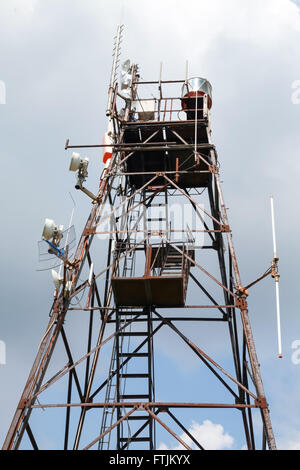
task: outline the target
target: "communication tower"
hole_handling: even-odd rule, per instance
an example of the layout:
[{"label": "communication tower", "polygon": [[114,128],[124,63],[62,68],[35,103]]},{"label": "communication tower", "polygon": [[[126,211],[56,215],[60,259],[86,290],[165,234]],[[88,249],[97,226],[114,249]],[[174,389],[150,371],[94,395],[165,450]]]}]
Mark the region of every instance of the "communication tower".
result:
[{"label": "communication tower", "polygon": [[[41,448],[41,431],[50,439],[60,440],[59,449],[157,449],[156,432],[162,426],[186,449],[191,448],[179,434],[185,433],[197,450],[204,447],[189,431],[189,423],[184,421],[184,410],[193,409],[195,420],[200,410],[206,409],[208,418],[212,409],[226,410],[228,423],[234,414],[239,416],[246,447],[252,449],[276,447],[249,318],[247,302],[248,290],[242,284],[221,186],[218,156],[211,137],[212,88],[208,80],[199,77],[174,80],[163,80],[145,81],[140,78],[138,66],[127,61],[122,65],[121,80],[116,80],[122,29],[118,27],[107,107],[108,128],[101,145],[73,145],[67,140],[65,149],[77,149],[72,155],[70,170],[77,173],[76,187],[90,198],[92,206],[74,254],[71,250],[71,227],[65,231],[48,218],[45,223],[42,246],[61,267],[61,273],[54,271],[55,295],[48,324],[4,444],[3,449]],[[223,400],[216,403],[202,399],[203,383],[199,372],[198,401],[186,401],[183,391],[180,401],[158,400],[154,362],[158,332],[169,328],[198,358],[202,365],[201,371],[207,370],[224,391]],[[195,332],[206,323],[210,323],[212,339],[216,323],[224,329],[223,342],[228,342],[231,352],[231,366],[224,367],[206,352],[201,345],[183,333],[184,325],[193,325]],[[88,159],[80,157],[79,148],[100,147],[103,151],[103,169],[96,194],[83,186],[87,177]],[[55,351],[61,346],[67,357],[56,369]],[[253,409],[259,409],[261,428],[259,437],[253,419]],[[70,339],[75,314],[77,323],[75,341]],[[80,346],[86,349],[84,353],[78,354]]]}]

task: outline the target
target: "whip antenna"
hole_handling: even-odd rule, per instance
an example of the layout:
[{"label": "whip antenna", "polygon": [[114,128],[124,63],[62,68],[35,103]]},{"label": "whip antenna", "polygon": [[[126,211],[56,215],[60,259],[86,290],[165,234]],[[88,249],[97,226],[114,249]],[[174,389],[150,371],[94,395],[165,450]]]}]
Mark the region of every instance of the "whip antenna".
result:
[{"label": "whip antenna", "polygon": [[277,254],[276,237],[275,227],[274,206],[274,199],[273,195],[270,196],[271,210],[272,227],[273,243],[273,249],[274,255],[273,253],[272,270],[272,276],[275,280],[276,298],[276,305],[277,323],[278,345],[278,357],[282,359],[282,351],[281,328],[280,310],[279,291],[279,280],[280,276],[278,272],[278,263],[279,259]]},{"label": "whip antenna", "polygon": [[115,86],[117,69],[119,64],[119,60],[121,52],[121,48],[120,48],[122,40],[122,34],[124,26],[122,24],[118,26],[117,33],[115,37],[113,55],[113,61],[111,73],[109,89],[108,94],[108,102],[107,106],[106,115],[109,116],[111,115],[111,109],[113,96],[114,86]]}]

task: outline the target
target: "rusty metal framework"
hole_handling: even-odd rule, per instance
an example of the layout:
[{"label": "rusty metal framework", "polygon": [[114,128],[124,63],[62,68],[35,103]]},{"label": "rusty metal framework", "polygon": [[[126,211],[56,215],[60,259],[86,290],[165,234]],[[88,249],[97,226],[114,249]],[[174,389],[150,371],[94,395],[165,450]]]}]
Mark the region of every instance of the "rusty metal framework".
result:
[{"label": "rusty metal framework", "polygon": [[[191,448],[178,434],[184,432],[201,451],[204,446],[188,431],[188,424],[176,416],[176,410],[227,409],[229,421],[231,413],[239,413],[246,445],[249,450],[261,448],[276,448],[248,313],[247,301],[248,291],[242,285],[220,182],[218,156],[211,139],[209,94],[193,95],[188,99],[173,91],[189,86],[187,78],[182,80],[145,82],[140,80],[137,66],[132,64],[129,71],[130,78],[129,95],[124,97],[117,84],[110,88],[108,114],[113,124],[112,156],[107,162],[101,175],[98,192],[94,195],[83,186],[79,188],[92,199],[92,208],[81,236],[73,259],[64,261],[64,281],[54,298],[49,321],[2,449],[40,448],[39,436],[42,429],[61,438],[60,449],[155,449],[157,428],[163,426],[186,450]],[[171,329],[198,358],[224,390],[224,401],[220,403],[196,402],[169,402],[156,400],[154,358],[156,334],[163,329]],[[196,330],[202,322],[221,323],[229,333],[233,373],[227,370],[183,333],[181,325],[192,321]],[[78,343],[71,345],[72,323],[74,314],[80,314],[80,322],[88,324],[87,333],[82,333],[79,342],[87,349],[83,355],[78,353]],[[173,203],[191,208],[192,225],[175,224],[170,212]],[[56,369],[52,366],[59,339],[68,360]],[[260,411],[261,435],[258,443],[252,416],[254,408]],[[67,139],[66,149],[77,148],[104,147],[109,145],[71,145]],[[60,433],[54,423],[57,414],[47,422],[46,415],[59,412]],[[90,431],[91,420],[96,431]]]}]

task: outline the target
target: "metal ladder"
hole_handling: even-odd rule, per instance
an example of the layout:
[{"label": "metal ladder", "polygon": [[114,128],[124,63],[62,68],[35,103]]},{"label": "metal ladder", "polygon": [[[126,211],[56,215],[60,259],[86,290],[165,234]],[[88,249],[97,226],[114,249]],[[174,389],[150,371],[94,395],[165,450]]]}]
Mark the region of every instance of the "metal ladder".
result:
[{"label": "metal ladder", "polygon": [[[144,212],[144,228],[148,235],[151,231],[168,230],[169,226],[168,202],[167,187],[164,190],[164,202],[156,203],[151,203]],[[153,208],[159,208],[159,217],[156,217],[151,213]],[[160,226],[157,228],[152,225],[159,222]],[[150,211],[150,216],[146,216],[148,211]],[[159,197],[155,196],[154,200]]]},{"label": "metal ladder", "polygon": [[[105,399],[105,403],[114,402],[116,397],[116,377],[114,373],[116,369],[116,350],[115,346],[116,342],[116,339],[114,339],[113,349],[113,353],[112,353],[109,371],[109,378],[106,389]],[[102,420],[100,428],[100,435],[113,425],[113,417],[115,410],[114,408],[107,407],[103,409]],[[109,450],[110,446],[111,433],[109,431],[99,442],[98,446],[98,450]]]},{"label": "metal ladder", "polygon": [[166,275],[173,275],[182,271],[183,259],[183,255],[176,250],[173,246],[167,245],[166,251],[166,255],[161,271],[161,275],[165,276]]},{"label": "metal ladder", "polygon": [[[118,381],[118,369],[119,365],[118,358],[118,349],[123,355],[123,351],[127,348],[127,352],[130,346],[130,339],[128,335],[126,345],[126,337],[121,334],[121,341],[116,339],[119,337],[115,335],[109,371],[109,377],[106,389],[105,399],[105,403],[113,403],[119,400],[117,391]],[[115,408],[109,407],[105,407],[103,410],[101,426],[100,431],[100,435],[113,426],[113,419],[115,412]],[[111,432],[109,432],[99,441],[98,450],[107,450],[110,448]],[[126,323],[128,320],[128,311],[124,308],[121,312],[123,318],[120,324],[117,323],[117,329],[121,327],[122,323]],[[125,373],[129,364],[125,364]],[[129,332],[131,329],[131,325],[128,326]],[[123,385],[125,388],[125,383]]]},{"label": "metal ladder", "polygon": [[[128,218],[129,223],[128,228],[129,233],[127,237],[127,247],[131,249],[131,245],[136,244],[137,234],[136,232],[130,233],[130,230],[136,230],[139,222],[140,216],[140,210],[132,210]],[[135,250],[125,257],[122,277],[133,277],[135,270]]]},{"label": "metal ladder", "polygon": [[[130,329],[126,328],[119,333],[116,337],[117,363],[117,374],[116,401],[119,402],[135,401],[140,402],[154,402],[153,367],[153,354],[152,333],[151,310],[145,307],[142,311],[134,311],[130,312],[119,309],[117,313],[117,328],[119,331],[124,321],[124,316],[128,322],[131,318],[133,326],[137,325],[138,330],[134,327]],[[118,450],[128,449],[131,444],[143,442],[151,451],[154,447],[154,442],[155,438],[154,425],[152,418],[144,411],[142,415],[135,412],[119,425],[117,431],[117,446]],[[117,420],[121,419],[129,410],[126,407],[117,409]],[[129,347],[125,353],[121,345],[124,344],[124,338],[127,338]],[[140,364],[138,370],[134,360],[144,358],[143,365]],[[132,320],[137,316],[139,321]],[[128,368],[123,368],[125,363]],[[144,325],[143,329],[140,325]]]},{"label": "metal ladder", "polygon": [[[117,340],[115,336],[114,340],[107,384],[105,398],[105,403],[116,402],[117,398],[117,352],[118,354],[117,345]],[[112,426],[115,409],[110,407],[106,407],[103,409],[102,420],[100,430],[100,435]],[[125,257],[122,276],[125,277],[131,277],[134,275],[135,261],[134,253]],[[107,450],[110,448],[111,432],[109,432],[99,441],[98,450]],[[133,210],[129,218],[129,226],[127,230],[134,229],[139,217],[139,211]],[[124,338],[119,342],[118,347],[121,351],[124,349]],[[126,310],[123,310],[124,315],[123,321],[127,322],[126,314]],[[127,245],[131,243],[130,233],[127,239]],[[136,232],[133,235],[133,243],[136,239]],[[132,226],[132,222],[134,222],[133,228]]]}]

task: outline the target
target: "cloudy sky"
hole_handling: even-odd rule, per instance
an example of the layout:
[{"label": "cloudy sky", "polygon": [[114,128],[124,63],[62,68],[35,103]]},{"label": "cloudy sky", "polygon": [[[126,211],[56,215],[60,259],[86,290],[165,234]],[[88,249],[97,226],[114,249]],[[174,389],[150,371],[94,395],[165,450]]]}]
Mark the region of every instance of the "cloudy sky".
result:
[{"label": "cloudy sky", "polygon": [[[299,403],[300,375],[300,356],[292,346],[300,347],[299,297],[299,222],[300,74],[300,21],[299,0],[192,0],[187,4],[179,1],[59,0],[2,0],[0,6],[0,80],[1,216],[1,297],[0,340],[6,344],[6,364],[0,365],[0,442],[4,438],[47,322],[53,289],[49,273],[37,272],[37,246],[45,216],[67,225],[72,206],[69,190],[76,200],[75,225],[79,234],[91,204],[74,191],[74,175],[68,172],[69,154],[63,150],[66,138],[75,143],[99,143],[106,128],[105,110],[110,69],[113,37],[120,19],[125,25],[121,57],[139,63],[142,79],[158,79],[159,65],[163,61],[163,79],[181,79],[185,72],[185,61],[189,60],[190,76],[206,76],[212,84],[214,102],[212,112],[213,140],[217,147],[221,166],[223,186],[243,281],[247,283],[266,270],[272,258],[269,194],[274,193],[280,262],[282,323],[284,359],[277,360],[274,284],[270,278],[253,288],[249,303],[253,328],[277,443],[280,448],[300,448]],[[202,413],[197,422],[190,418],[190,429],[211,448],[229,449],[240,448],[238,430],[225,421]],[[175,342],[170,341],[170,345],[160,351],[176,375],[183,374],[188,385],[193,381],[184,370],[183,357]],[[98,152],[90,151],[89,187],[95,190],[102,162]],[[161,448],[176,448],[178,444],[166,435],[161,440]],[[190,374],[196,370],[191,362]]]}]

